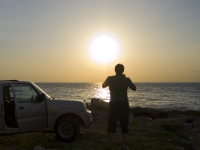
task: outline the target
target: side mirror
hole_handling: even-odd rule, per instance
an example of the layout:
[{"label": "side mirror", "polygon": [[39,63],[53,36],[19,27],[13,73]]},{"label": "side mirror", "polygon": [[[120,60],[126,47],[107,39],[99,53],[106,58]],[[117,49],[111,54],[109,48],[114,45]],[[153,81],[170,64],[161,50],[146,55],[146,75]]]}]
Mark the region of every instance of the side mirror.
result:
[{"label": "side mirror", "polygon": [[40,96],[40,100],[41,102],[45,100],[46,99],[46,95],[43,93],[41,93]]}]

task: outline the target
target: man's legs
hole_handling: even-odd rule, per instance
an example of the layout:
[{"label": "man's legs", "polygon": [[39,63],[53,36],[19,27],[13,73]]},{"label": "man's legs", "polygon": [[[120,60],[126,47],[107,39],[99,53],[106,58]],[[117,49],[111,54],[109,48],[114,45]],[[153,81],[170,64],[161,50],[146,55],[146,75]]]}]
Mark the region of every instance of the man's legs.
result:
[{"label": "man's legs", "polygon": [[116,113],[115,107],[115,103],[110,104],[112,103],[110,103],[108,118],[108,123],[107,134],[108,132],[107,139],[108,144],[107,142],[108,146],[107,144],[107,147],[110,147],[111,150],[112,140],[113,136],[116,131],[116,129],[118,117]]},{"label": "man's legs", "polygon": [[122,135],[122,150],[126,150],[128,149],[126,143],[127,143],[128,133],[129,116],[129,107],[125,102],[124,104],[124,108],[122,104],[122,108],[120,112],[119,119],[121,127]]}]

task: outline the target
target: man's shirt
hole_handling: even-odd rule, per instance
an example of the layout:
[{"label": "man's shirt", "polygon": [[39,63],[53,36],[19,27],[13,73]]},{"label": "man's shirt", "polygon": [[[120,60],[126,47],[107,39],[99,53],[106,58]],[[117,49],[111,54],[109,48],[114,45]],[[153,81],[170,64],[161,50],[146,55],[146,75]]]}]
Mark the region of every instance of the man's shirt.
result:
[{"label": "man's shirt", "polygon": [[129,78],[126,78],[126,76],[122,74],[119,75],[111,76],[110,76],[106,79],[102,86],[103,88],[109,86],[110,94],[111,101],[128,101],[127,90],[129,86],[132,90],[134,90],[135,92],[136,88],[135,86]]}]

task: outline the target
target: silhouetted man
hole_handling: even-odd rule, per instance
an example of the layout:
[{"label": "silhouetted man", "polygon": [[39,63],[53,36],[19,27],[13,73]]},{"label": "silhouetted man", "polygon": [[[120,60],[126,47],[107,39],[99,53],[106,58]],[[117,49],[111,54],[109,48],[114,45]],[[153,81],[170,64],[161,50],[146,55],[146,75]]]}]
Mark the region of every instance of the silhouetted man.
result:
[{"label": "silhouetted man", "polygon": [[116,132],[116,127],[118,119],[119,119],[121,127],[122,137],[122,150],[128,150],[127,146],[126,145],[128,133],[129,115],[129,106],[127,92],[128,87],[134,91],[136,90],[136,86],[132,83],[132,81],[123,74],[122,74],[124,71],[124,66],[121,64],[117,64],[115,67],[116,76],[109,76],[105,81],[102,86],[104,88],[108,86],[109,86],[110,94],[109,110],[108,121],[108,126],[107,130],[108,136],[108,145],[107,150],[112,150],[111,146],[113,134]]}]

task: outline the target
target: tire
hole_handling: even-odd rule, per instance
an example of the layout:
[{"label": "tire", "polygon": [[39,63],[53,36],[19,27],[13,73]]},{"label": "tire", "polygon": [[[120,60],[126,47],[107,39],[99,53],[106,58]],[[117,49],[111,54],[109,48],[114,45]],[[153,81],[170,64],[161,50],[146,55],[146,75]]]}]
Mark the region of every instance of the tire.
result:
[{"label": "tire", "polygon": [[56,125],[55,126],[55,132],[57,137],[61,140],[65,142],[69,143],[73,142],[77,138],[80,133],[80,126],[76,120],[72,118],[66,117],[64,118],[63,118],[57,121]]}]

